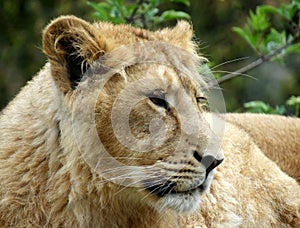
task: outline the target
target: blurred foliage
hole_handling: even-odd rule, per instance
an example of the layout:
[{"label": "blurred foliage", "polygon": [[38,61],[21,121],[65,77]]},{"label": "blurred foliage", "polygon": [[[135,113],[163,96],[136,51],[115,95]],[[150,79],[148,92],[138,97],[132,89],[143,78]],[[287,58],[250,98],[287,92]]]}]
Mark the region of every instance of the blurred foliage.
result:
[{"label": "blurred foliage", "polygon": [[[237,34],[232,32],[232,27],[244,27],[250,11],[255,12],[258,5],[266,4],[275,7],[279,7],[284,3],[288,4],[290,1],[214,1],[204,0],[202,1],[193,1],[190,8],[188,10],[191,14],[192,20],[197,36],[200,41],[201,52],[211,61],[210,65],[214,74],[224,75],[224,73],[234,72],[238,69],[253,62],[257,57],[250,45],[245,44],[244,40]],[[296,53],[285,56],[283,65],[278,62],[268,62],[248,72],[247,74],[222,84],[223,93],[228,111],[244,111],[243,104],[252,100],[262,100],[274,107],[278,104],[283,104],[292,95],[299,95],[300,86],[300,55]],[[289,26],[278,17],[270,18],[271,22],[275,21],[277,26]],[[287,113],[292,114],[288,108]]]},{"label": "blurred foliage", "polygon": [[233,30],[241,36],[253,49],[259,56],[277,53],[272,57],[276,59],[284,57],[287,54],[300,54],[300,6],[299,0],[294,0],[288,4],[281,4],[281,6],[277,8],[269,5],[264,5],[256,7],[255,13],[250,10],[250,15],[247,19],[247,23],[244,28],[234,27]]},{"label": "blurred foliage", "polygon": [[89,6],[86,6],[86,0],[78,0],[74,1],[66,0],[54,0],[50,1],[46,0],[41,0],[37,1],[33,0],[0,0],[0,13],[1,17],[0,24],[1,29],[0,42],[0,110],[5,106],[27,81],[31,79],[34,74],[45,64],[46,60],[41,49],[41,37],[42,31],[46,24],[52,19],[62,14],[68,14],[73,13],[79,16],[89,19],[90,12],[88,10]]},{"label": "blurred foliage", "polygon": [[300,96],[293,96],[289,98],[286,103],[288,105],[294,107],[295,111],[295,116],[300,117]]},{"label": "blurred foliage", "polygon": [[[262,101],[253,101],[245,103],[244,104],[245,111],[249,112],[258,113],[275,114],[282,115],[286,114],[287,109],[286,108],[284,105],[276,105],[275,108],[268,104]],[[292,96],[286,101],[286,105],[293,107],[294,111],[294,115],[297,117],[300,117],[300,96]]]},{"label": "blurred foliage", "polygon": [[[292,0],[290,3],[282,4],[278,7],[275,7],[267,5],[257,6],[254,14],[251,10],[247,19],[247,23],[243,28],[237,27],[233,27],[233,31],[240,35],[252,48],[260,57],[258,60],[237,71],[243,73],[244,73],[262,64],[267,61],[279,61],[280,63],[284,63],[283,58],[290,54],[300,54],[300,5],[299,0]],[[262,101],[252,101],[244,104],[245,111],[253,112],[277,114],[285,114],[286,110],[284,106],[277,106],[274,108]],[[299,117],[299,97],[293,96],[287,100],[286,105],[295,106],[295,115]],[[230,74],[225,76],[226,78],[235,77],[235,74]]]},{"label": "blurred foliage", "polygon": [[[41,32],[51,19],[63,14],[72,14],[90,21],[97,18],[97,14],[92,15],[95,10],[84,0],[54,0],[50,1],[42,0],[38,1],[32,0],[2,0],[0,4],[1,26],[0,46],[1,50],[0,59],[0,108],[7,104],[23,85],[45,64],[46,60],[41,50]],[[256,15],[256,7],[264,4],[277,8],[284,3],[291,3],[286,0],[256,0],[250,1],[234,0],[230,1],[218,0],[214,1],[208,0],[176,0],[159,0],[148,0],[144,2],[152,2],[155,9],[151,12],[156,18],[157,26],[173,25],[176,20],[171,20],[161,24],[159,19],[165,11],[186,13],[191,16],[191,20],[196,34],[195,39],[199,44],[201,53],[212,61],[210,65],[214,74],[219,73],[231,72],[253,61],[255,56],[251,47],[245,44],[239,35],[232,32],[232,26],[243,28],[250,10]],[[274,107],[278,104],[282,104],[293,95],[299,96],[300,80],[300,56],[297,52],[284,58],[284,65],[274,62],[265,64],[247,73],[257,77],[257,81],[247,77],[240,77],[222,84],[223,91],[228,111],[236,111],[246,102],[253,100],[262,100]],[[139,1],[129,0],[115,0],[120,3],[118,7],[126,7],[124,15],[129,19],[134,10],[129,7]],[[271,16],[268,23],[274,23],[280,27],[273,27],[280,33],[284,30],[280,29],[288,25],[277,16]],[[145,6],[141,6],[134,15],[148,15]],[[102,3],[110,4],[106,1],[98,1],[94,0],[95,6]],[[140,26],[144,27],[138,16],[135,20],[140,20]],[[114,12],[109,12],[110,17],[114,16]],[[147,24],[151,29],[156,28],[149,25],[151,20]],[[288,31],[285,35],[289,35],[292,31]],[[289,109],[296,107],[288,105]]]},{"label": "blurred foliage", "polygon": [[244,108],[245,108],[247,112],[259,113],[274,114],[282,115],[284,114],[286,110],[284,106],[277,106],[274,108],[268,104],[262,101],[252,101],[244,104]]},{"label": "blurred foliage", "polygon": [[98,3],[88,1],[87,4],[94,8],[95,12],[93,15],[97,20],[104,21],[109,21],[115,24],[125,23],[129,23],[135,26],[144,28],[145,29],[157,29],[162,24],[168,21],[176,20],[181,19],[190,19],[190,15],[185,12],[171,9],[160,12],[161,5],[168,3],[179,3],[189,7],[190,3],[189,0],[147,0],[149,1],[142,0],[138,0],[133,3],[129,3],[122,0],[108,0]]}]

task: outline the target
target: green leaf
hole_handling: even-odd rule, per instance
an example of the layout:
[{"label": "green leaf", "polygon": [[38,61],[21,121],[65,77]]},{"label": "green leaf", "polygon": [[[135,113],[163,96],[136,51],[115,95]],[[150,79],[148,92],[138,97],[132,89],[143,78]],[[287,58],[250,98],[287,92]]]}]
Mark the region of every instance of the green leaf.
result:
[{"label": "green leaf", "polygon": [[105,21],[109,21],[110,19],[109,15],[109,11],[111,7],[110,5],[104,2],[103,3],[99,3],[89,2],[88,0],[87,4],[92,7],[96,12],[92,15],[99,20]]},{"label": "green leaf", "polygon": [[172,2],[184,4],[186,6],[190,6],[190,1],[188,0],[162,0],[162,2]]},{"label": "green leaf", "polygon": [[188,0],[171,0],[171,2],[181,3],[187,6],[190,6],[190,1]]},{"label": "green leaf", "polygon": [[244,29],[244,30],[238,27],[233,27],[232,30],[241,36],[254,50],[256,50],[257,42],[258,40],[257,35],[252,34],[251,29],[246,25]]},{"label": "green leaf", "polygon": [[292,106],[295,108],[295,116],[299,117],[300,115],[300,96],[293,96],[289,98],[286,102],[287,105]]},{"label": "green leaf", "polygon": [[300,43],[295,43],[297,44],[290,45],[288,48],[287,46],[286,53],[289,54],[293,53],[300,54]]},{"label": "green leaf", "polygon": [[263,13],[267,13],[276,14],[280,14],[280,10],[272,6],[268,5],[261,5],[263,6],[259,6],[259,8],[262,14]]},{"label": "green leaf", "polygon": [[164,11],[160,17],[161,21],[165,21],[179,19],[190,19],[190,15],[182,11],[168,10],[166,11]]},{"label": "green leaf", "polygon": [[244,102],[244,106],[248,112],[261,113],[273,114],[277,114],[281,115],[285,113],[285,109],[284,106],[277,106],[274,108],[262,101],[253,101],[245,103]]},{"label": "green leaf", "polygon": [[251,10],[250,13],[250,17],[248,19],[248,24],[252,27],[254,31],[258,31],[259,32],[263,31],[269,27],[269,24],[267,16],[259,7],[257,7],[256,12],[256,14],[254,14]]},{"label": "green leaf", "polygon": [[147,10],[146,13],[147,17],[152,18],[159,12],[159,9],[157,8],[152,8],[154,9]]},{"label": "green leaf", "polygon": [[287,105],[291,106],[295,106],[300,104],[300,96],[291,96],[286,102]]},{"label": "green leaf", "polygon": [[271,113],[274,114],[284,115],[285,111],[286,113],[286,108],[284,106],[280,105],[281,106],[276,106],[275,110]]},{"label": "green leaf", "polygon": [[119,3],[115,0],[105,0],[107,3],[113,6],[116,4],[117,4]]},{"label": "green leaf", "polygon": [[116,10],[117,12],[118,10],[118,15],[122,15],[123,11],[125,7],[124,6],[123,0],[105,0],[108,1],[112,2],[110,4],[114,6]]},{"label": "green leaf", "polygon": [[286,35],[285,31],[281,32],[278,32],[276,29],[272,28],[271,28],[270,32],[267,36],[265,40],[265,44],[266,48],[269,53],[274,51],[278,49],[283,47],[286,43]]},{"label": "green leaf", "polygon": [[248,102],[244,104],[244,106],[247,110],[247,111],[251,112],[260,113],[267,113],[268,109],[269,111],[269,106],[262,101],[250,101],[252,102]]},{"label": "green leaf", "polygon": [[239,27],[233,27],[232,30],[243,38],[244,38],[244,40],[247,35],[244,31],[244,30]]},{"label": "green leaf", "polygon": [[289,20],[293,20],[292,19],[296,11],[299,10],[299,6],[298,8],[297,5],[292,3],[293,4],[282,4],[279,9],[279,13],[284,17]]},{"label": "green leaf", "polygon": [[151,3],[152,7],[156,7],[160,5],[161,4],[161,0],[150,0],[150,5]]},{"label": "green leaf", "polygon": [[293,17],[298,10],[299,12],[300,6],[299,0],[295,0],[297,1],[292,1],[292,3],[288,4],[280,4],[282,5],[278,8],[276,8],[272,6],[267,5],[263,5],[258,7],[262,12],[272,14],[276,14],[281,16],[287,19],[288,20],[292,20]]},{"label": "green leaf", "polygon": [[104,2],[102,3],[96,3],[88,1],[87,0],[87,5],[91,6],[95,10],[98,12],[99,10],[99,12],[103,10],[106,10],[110,8],[110,5]]}]

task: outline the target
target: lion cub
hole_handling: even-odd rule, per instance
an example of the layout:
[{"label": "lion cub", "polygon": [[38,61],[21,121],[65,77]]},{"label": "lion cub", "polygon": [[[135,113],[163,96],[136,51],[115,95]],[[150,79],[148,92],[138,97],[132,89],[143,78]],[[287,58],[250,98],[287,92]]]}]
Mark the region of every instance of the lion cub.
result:
[{"label": "lion cub", "polygon": [[204,76],[198,75],[198,67],[205,59],[197,55],[190,24],[182,21],[175,27],[152,32],[125,25],[114,25],[102,22],[91,24],[73,16],[62,16],[51,22],[45,29],[43,35],[43,50],[49,61],[44,67],[2,112],[0,118],[0,227],[218,227],[300,227],[300,188],[296,181],[280,170],[275,163],[268,159],[245,131],[231,124],[205,108],[207,102],[213,103],[207,92],[210,88]]}]

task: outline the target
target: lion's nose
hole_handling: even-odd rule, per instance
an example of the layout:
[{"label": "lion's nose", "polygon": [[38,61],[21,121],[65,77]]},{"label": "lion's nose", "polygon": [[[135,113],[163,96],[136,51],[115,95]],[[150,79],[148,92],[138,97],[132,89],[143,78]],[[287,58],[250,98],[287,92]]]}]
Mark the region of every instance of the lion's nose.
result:
[{"label": "lion's nose", "polygon": [[201,161],[201,163],[205,166],[206,170],[206,176],[215,168],[222,163],[223,159],[221,160],[219,160],[214,157],[210,155],[206,155],[208,156],[203,157]]},{"label": "lion's nose", "polygon": [[207,175],[215,168],[222,163],[223,159],[220,160],[215,158],[215,157],[211,155],[203,156],[205,157],[200,156],[200,154],[196,151],[194,151],[193,155],[195,159],[205,166],[206,170],[206,175]]}]

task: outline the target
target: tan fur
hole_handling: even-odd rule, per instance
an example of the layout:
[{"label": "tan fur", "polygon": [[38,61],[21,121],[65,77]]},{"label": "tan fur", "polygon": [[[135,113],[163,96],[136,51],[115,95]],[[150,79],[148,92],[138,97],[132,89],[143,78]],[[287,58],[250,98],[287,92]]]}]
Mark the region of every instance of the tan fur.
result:
[{"label": "tan fur", "polygon": [[[191,121],[196,118],[203,123],[202,116],[209,119],[213,114],[204,114],[195,101],[195,95],[202,93],[188,78],[179,76],[180,72],[176,71],[176,65],[194,69],[196,60],[201,60],[196,54],[190,26],[187,22],[179,22],[175,28],[152,32],[134,28],[127,25],[114,26],[108,23],[99,23],[91,24],[72,16],[56,18],[45,30],[43,37],[43,49],[50,61],[3,111],[0,118],[0,227],[300,227],[300,188],[296,181],[285,174],[276,165],[262,153],[246,132],[229,123],[226,124],[224,135],[210,136],[210,124],[202,124],[199,132],[186,133],[195,126],[191,126],[183,129],[179,119],[172,107],[167,113],[145,98],[133,108],[129,120],[133,135],[143,138],[149,135],[148,125],[153,117],[163,117],[167,126],[166,143],[149,152],[132,151],[117,141],[111,126],[111,107],[122,90],[139,79],[153,79],[153,84],[142,84],[130,92],[134,94],[156,86],[164,87],[164,80],[169,82],[167,89],[173,92],[167,99],[173,100],[173,104],[182,103],[183,96],[179,91],[184,90],[197,111],[196,116],[190,116],[189,107],[184,107],[183,111]],[[105,148],[120,162],[127,165],[153,167],[163,173],[147,173],[163,179],[165,174],[179,184],[175,187],[176,193],[160,197],[151,193],[142,186],[119,185],[112,180],[107,180],[97,171],[97,167],[89,167],[85,156],[91,156],[91,162],[98,162],[97,153],[104,152],[89,135],[93,128],[92,124],[84,113],[90,106],[95,108],[95,121],[97,132]],[[153,63],[126,66],[125,61],[121,63],[116,61],[123,56],[140,55],[152,55],[165,56],[172,59],[172,53],[177,54],[176,50],[156,50],[157,45],[153,42],[153,53],[134,50],[115,56],[107,60],[107,64],[121,64],[125,66],[123,71],[116,72],[101,90],[97,87],[97,78],[87,78],[77,85],[71,82],[74,69],[67,69],[71,63],[75,69],[80,62],[81,69],[92,66],[95,60],[117,49],[121,45],[155,40],[163,41],[187,51],[191,56],[182,58],[180,62],[170,61],[172,67]],[[204,193],[198,195],[198,189],[187,194],[196,181],[205,184],[204,168],[195,157],[196,150],[199,156],[206,156],[205,145],[213,138],[223,137],[222,143],[225,159],[216,171],[210,188]],[[185,136],[179,151],[174,151],[180,133]],[[223,159],[223,154],[218,151],[209,152],[216,158]],[[199,133],[201,137],[198,142],[192,137]],[[96,107],[92,102],[95,93],[97,97]],[[82,147],[88,151],[87,155],[81,152]],[[194,210],[194,213],[180,212]],[[74,117],[74,109],[79,111]],[[125,181],[128,177],[119,177]],[[208,177],[211,181],[213,172]],[[175,169],[176,176],[172,177]],[[200,207],[196,210],[200,200]],[[148,176],[139,176],[144,179]]]},{"label": "tan fur", "polygon": [[300,181],[300,140],[299,142],[300,134],[300,119],[298,118],[278,116],[279,115],[254,114],[249,113],[245,114],[226,114],[226,120],[233,123],[242,128],[249,134],[265,154],[268,157],[276,162],[282,170],[299,181]]}]

